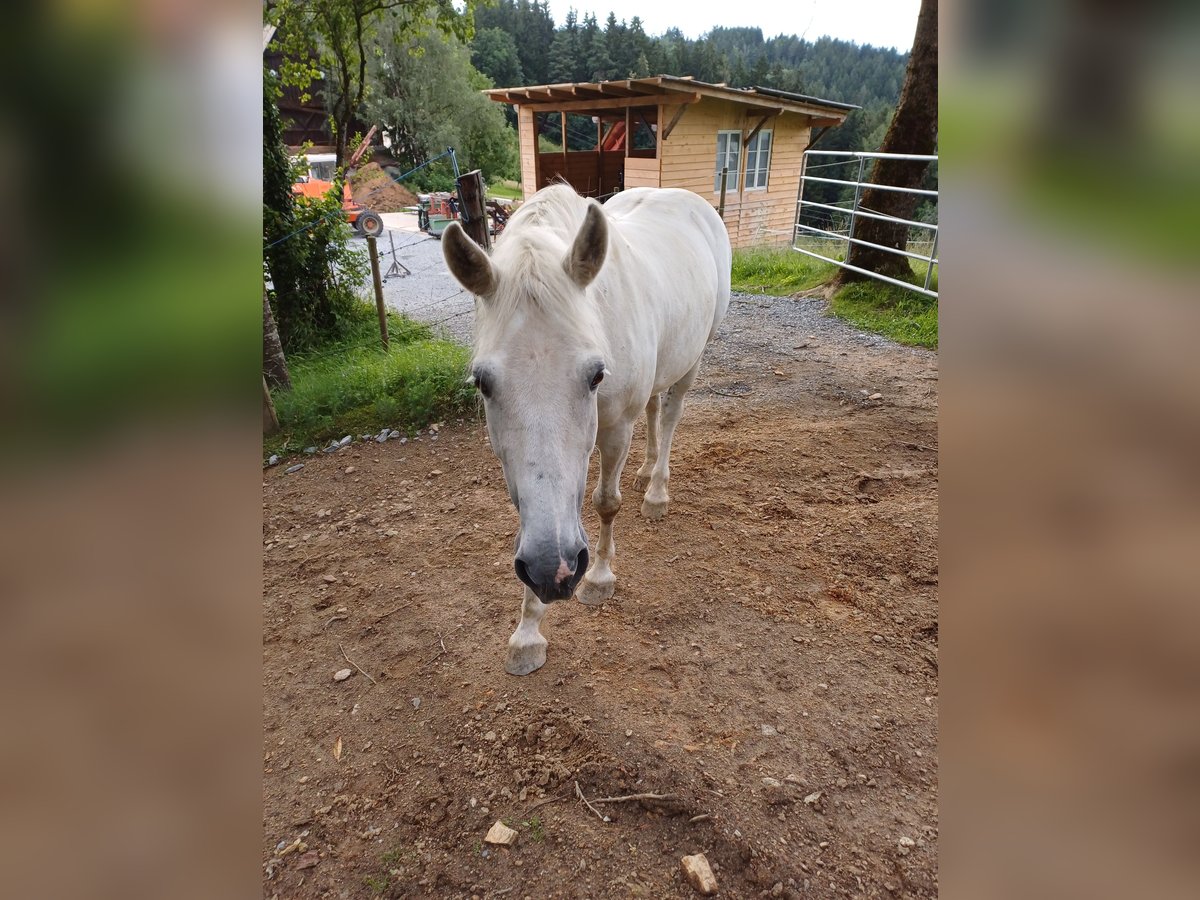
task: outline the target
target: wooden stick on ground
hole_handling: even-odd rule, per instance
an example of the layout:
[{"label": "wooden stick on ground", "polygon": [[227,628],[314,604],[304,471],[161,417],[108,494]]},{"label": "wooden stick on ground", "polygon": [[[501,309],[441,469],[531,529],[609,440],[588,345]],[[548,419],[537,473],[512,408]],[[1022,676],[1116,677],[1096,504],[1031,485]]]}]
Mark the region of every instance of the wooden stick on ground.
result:
[{"label": "wooden stick on ground", "polygon": [[377,686],[377,682],[364,670],[356,663],[348,657],[340,642],[339,642],[338,646],[345,660],[356,669],[373,684]]},{"label": "wooden stick on ground", "polygon": [[678,799],[676,795],[672,794],[640,793],[615,797],[609,797],[596,799],[591,802],[596,803],[611,803],[624,802],[636,800],[673,800]]},{"label": "wooden stick on ground", "polygon": [[584,795],[577,781],[575,783],[575,791],[580,800],[599,818],[604,822],[607,823],[611,821],[608,816],[604,815],[591,804]]}]

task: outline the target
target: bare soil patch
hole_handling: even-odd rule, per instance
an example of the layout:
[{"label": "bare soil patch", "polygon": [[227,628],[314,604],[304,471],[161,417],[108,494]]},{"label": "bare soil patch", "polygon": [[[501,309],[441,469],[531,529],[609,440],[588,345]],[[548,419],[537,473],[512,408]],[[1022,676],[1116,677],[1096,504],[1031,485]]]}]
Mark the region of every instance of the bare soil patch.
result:
[{"label": "bare soil patch", "polygon": [[[523,680],[503,673],[503,646],[516,621],[521,593],[511,561],[517,518],[479,423],[450,424],[409,443],[358,444],[286,476],[281,465],[264,475],[264,897],[696,897],[679,870],[682,855],[704,852],[727,897],[934,897],[937,892],[937,355],[907,349],[837,326],[808,337],[785,311],[742,329],[736,314],[713,350],[678,433],[672,461],[672,510],[661,523],[641,520],[631,480],[642,456],[638,443],[623,478],[625,505],[617,521],[617,598],[599,610],[568,602],[550,610],[542,627],[550,643],[548,665]],[[596,805],[612,821],[604,823],[575,797],[575,782],[589,800],[645,792],[671,797]],[[521,833],[514,848],[487,845],[482,838],[498,819]],[[585,522],[593,539],[599,526],[588,504]]]}]

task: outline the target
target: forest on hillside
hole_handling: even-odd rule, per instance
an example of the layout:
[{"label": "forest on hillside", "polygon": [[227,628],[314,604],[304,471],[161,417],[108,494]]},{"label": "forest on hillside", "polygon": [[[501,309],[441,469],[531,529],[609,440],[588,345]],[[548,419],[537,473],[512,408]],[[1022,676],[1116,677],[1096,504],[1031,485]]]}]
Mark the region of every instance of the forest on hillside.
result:
[{"label": "forest on hillside", "polygon": [[714,28],[697,40],[687,39],[677,27],[656,36],[647,35],[639,18],[618,21],[611,11],[601,23],[594,12],[569,12],[562,23],[555,23],[545,0],[500,0],[496,6],[475,9],[475,33],[470,45],[472,63],[498,87],[623,78],[667,74],[738,87],[765,86],[862,106],[820,142],[823,149],[876,149],[882,140],[903,84],[908,54],[825,37],[810,42],[793,34],[765,38],[759,27]]}]

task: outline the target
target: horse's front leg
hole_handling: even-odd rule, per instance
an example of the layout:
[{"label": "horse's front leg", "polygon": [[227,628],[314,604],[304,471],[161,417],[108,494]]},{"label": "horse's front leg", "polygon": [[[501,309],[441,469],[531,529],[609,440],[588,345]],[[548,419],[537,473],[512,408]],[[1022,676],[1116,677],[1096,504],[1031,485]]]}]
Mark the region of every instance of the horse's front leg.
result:
[{"label": "horse's front leg", "polygon": [[599,482],[592,496],[593,504],[601,520],[601,524],[595,557],[596,561],[581,581],[576,594],[581,603],[598,606],[614,595],[616,577],[612,570],[612,560],[615,553],[615,542],[613,538],[613,522],[621,506],[620,478],[628,455],[633,428],[632,421],[601,432],[598,436],[597,445],[601,453]]},{"label": "horse's front leg", "polygon": [[548,606],[542,603],[530,589],[526,586],[521,613],[521,618],[517,628],[509,639],[505,664],[505,670],[510,674],[519,676],[528,675],[545,664],[547,641],[540,632],[540,623]]}]

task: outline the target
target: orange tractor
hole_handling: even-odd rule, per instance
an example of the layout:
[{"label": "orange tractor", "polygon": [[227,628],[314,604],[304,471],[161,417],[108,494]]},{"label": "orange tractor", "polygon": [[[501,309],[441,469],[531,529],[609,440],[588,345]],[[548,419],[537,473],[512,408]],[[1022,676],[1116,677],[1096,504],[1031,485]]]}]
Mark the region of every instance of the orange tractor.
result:
[{"label": "orange tractor", "polygon": [[[332,190],[336,169],[336,156],[332,153],[306,153],[301,158],[307,166],[307,175],[302,175],[293,186],[293,194],[298,197],[322,198]],[[343,183],[342,194],[343,210],[349,223],[356,232],[375,237],[382,234],[384,227],[380,214],[355,202],[349,182],[347,179]],[[349,173],[367,148],[376,128],[372,128],[346,167]]]}]

